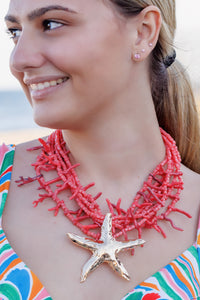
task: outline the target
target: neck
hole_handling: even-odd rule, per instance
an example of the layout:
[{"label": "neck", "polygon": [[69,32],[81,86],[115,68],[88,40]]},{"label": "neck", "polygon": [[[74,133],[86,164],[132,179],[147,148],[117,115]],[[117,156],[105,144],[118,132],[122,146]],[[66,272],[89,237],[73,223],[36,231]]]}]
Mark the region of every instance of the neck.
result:
[{"label": "neck", "polygon": [[64,130],[63,135],[68,147],[72,154],[73,161],[81,164],[78,169],[79,175],[94,181],[104,180],[104,182],[113,181],[132,179],[136,178],[142,180],[155,168],[158,163],[164,159],[165,153],[165,149],[160,132],[153,105],[149,105],[152,101],[146,101],[141,108],[141,113],[139,113],[139,105],[137,111],[129,108],[123,110],[118,108],[110,113],[108,108],[102,119],[95,116],[94,122],[90,122],[89,126],[79,130]]}]

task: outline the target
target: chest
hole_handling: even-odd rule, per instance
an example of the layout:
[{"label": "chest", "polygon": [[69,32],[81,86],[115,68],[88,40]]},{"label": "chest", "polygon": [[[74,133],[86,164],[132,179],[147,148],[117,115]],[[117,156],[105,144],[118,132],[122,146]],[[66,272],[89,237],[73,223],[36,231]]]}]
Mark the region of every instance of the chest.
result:
[{"label": "chest", "polygon": [[[174,215],[175,221],[183,227],[184,232],[180,232],[171,228],[168,223],[161,224],[168,237],[166,240],[159,234],[152,230],[147,230],[143,232],[143,237],[147,244],[142,248],[137,248],[133,257],[127,252],[123,252],[118,255],[120,259],[130,274],[131,281],[126,281],[118,277],[107,264],[103,264],[97,269],[89,275],[87,280],[84,284],[80,284],[80,279],[81,269],[87,260],[91,257],[91,253],[81,248],[77,247],[67,238],[66,233],[71,232],[83,236],[79,229],[73,225],[64,215],[61,210],[56,218],[48,209],[52,208],[55,204],[50,198],[39,204],[37,208],[33,208],[32,202],[38,199],[40,191],[37,190],[38,186],[36,181],[19,189],[14,181],[22,174],[35,175],[32,169],[26,169],[16,166],[13,171],[12,180],[3,216],[3,227],[10,243],[18,255],[26,264],[38,277],[54,300],[62,300],[66,299],[66,295],[73,295],[73,299],[121,299],[128,291],[132,290],[135,286],[167,264],[195,242],[198,215],[196,209],[192,205],[189,212],[194,217],[190,220],[182,216]],[[187,203],[187,197],[183,197],[183,207],[185,200]]]},{"label": "chest", "polygon": [[4,229],[9,240],[14,249],[19,256],[34,272],[42,282],[53,299],[66,299],[66,295],[74,295],[74,299],[115,299],[120,299],[129,291],[146,278],[150,276],[182,252],[193,243],[194,239],[192,237],[188,240],[187,234],[174,231],[168,232],[168,239],[163,239],[154,231],[144,232],[144,238],[147,244],[142,248],[137,248],[133,257],[127,252],[123,252],[118,256],[128,271],[132,281],[128,282],[123,279],[119,278],[107,264],[102,265],[88,276],[86,283],[80,284],[80,280],[81,268],[91,256],[90,252],[75,246],[66,236],[67,232],[72,232],[82,236],[83,234],[60,212],[56,218],[52,213],[47,210],[53,206],[51,199],[41,204],[36,208],[32,208],[32,202],[39,193],[35,188],[35,195],[33,195],[33,188],[25,188],[23,194],[21,189],[15,189],[14,183],[11,187],[3,218]]}]

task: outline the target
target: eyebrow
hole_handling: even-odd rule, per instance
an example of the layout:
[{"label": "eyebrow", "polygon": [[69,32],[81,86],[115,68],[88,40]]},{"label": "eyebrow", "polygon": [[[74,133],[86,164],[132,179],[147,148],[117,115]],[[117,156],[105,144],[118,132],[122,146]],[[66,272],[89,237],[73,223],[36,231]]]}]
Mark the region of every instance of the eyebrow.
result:
[{"label": "eyebrow", "polygon": [[[33,10],[31,13],[29,13],[27,17],[29,21],[31,21],[37,18],[42,16],[46,13],[53,10],[59,10],[64,11],[75,14],[77,12],[67,7],[59,6],[61,5],[52,5],[50,6],[44,7]],[[19,22],[18,18],[13,15],[6,15],[4,19],[6,20],[4,21],[9,21],[15,23],[19,23]]]}]

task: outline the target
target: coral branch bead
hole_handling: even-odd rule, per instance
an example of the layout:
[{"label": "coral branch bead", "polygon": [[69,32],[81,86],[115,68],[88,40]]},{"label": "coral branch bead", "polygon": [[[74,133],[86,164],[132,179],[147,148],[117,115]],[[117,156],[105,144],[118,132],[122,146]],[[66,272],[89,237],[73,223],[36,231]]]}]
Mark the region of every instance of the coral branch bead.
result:
[{"label": "coral branch bead", "polygon": [[[34,206],[36,206],[41,202],[50,198],[55,202],[54,207],[49,211],[53,211],[56,216],[60,209],[68,219],[83,232],[97,241],[100,237],[100,229],[103,223],[105,216],[101,211],[100,207],[97,201],[102,196],[101,192],[93,197],[88,191],[95,183],[91,183],[84,187],[81,184],[75,170],[80,164],[71,164],[69,156],[70,152],[66,145],[60,130],[57,130],[50,135],[46,141],[40,139],[41,146],[27,150],[30,151],[41,149],[41,152],[38,156],[36,161],[33,166],[37,175],[33,178],[25,178],[21,176],[18,182],[19,186],[38,180],[39,188],[45,191],[44,195],[40,195],[38,200],[34,201]],[[180,230],[169,218],[169,214],[173,211],[184,215],[190,217],[188,213],[180,210],[175,207],[180,198],[180,194],[183,187],[182,173],[180,170],[180,164],[181,158],[175,143],[171,136],[161,129],[161,133],[166,149],[166,155],[164,159],[151,173],[143,184],[142,188],[138,191],[130,207],[125,211],[121,206],[121,199],[116,199],[116,204],[111,203],[107,198],[108,211],[112,216],[113,238],[123,236],[126,241],[128,238],[128,232],[135,230],[141,239],[142,229],[146,228],[151,229],[155,229],[165,237],[165,234],[158,224],[160,220],[169,223],[175,229]],[[55,170],[56,174],[56,178],[45,182],[45,172],[50,172]],[[60,199],[62,191],[67,191],[69,197]],[[71,203],[75,205],[76,209],[71,209]],[[52,186],[54,183],[54,190]]]}]

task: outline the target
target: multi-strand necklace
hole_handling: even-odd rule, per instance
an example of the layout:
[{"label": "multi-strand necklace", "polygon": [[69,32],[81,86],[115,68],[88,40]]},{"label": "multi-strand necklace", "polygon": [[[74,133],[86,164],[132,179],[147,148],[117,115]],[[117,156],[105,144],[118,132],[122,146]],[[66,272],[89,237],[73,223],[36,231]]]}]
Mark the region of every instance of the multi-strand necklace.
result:
[{"label": "multi-strand necklace", "polygon": [[[96,245],[109,244],[109,240],[118,243],[118,248],[111,247],[115,254],[125,248],[132,249],[134,246],[143,244],[142,235],[143,228],[154,229],[166,237],[164,232],[158,223],[160,221],[168,221],[174,229],[182,230],[175,226],[173,222],[169,217],[170,212],[178,212],[190,217],[189,213],[176,208],[176,204],[180,199],[180,193],[183,188],[182,172],[180,170],[180,166],[181,158],[175,143],[171,136],[161,129],[162,138],[165,145],[166,151],[165,159],[158,165],[143,184],[142,188],[138,191],[129,208],[125,211],[121,206],[121,198],[114,204],[107,199],[107,203],[109,212],[106,216],[103,214],[97,201],[102,196],[102,192],[94,196],[87,191],[95,184],[92,183],[82,187],[75,170],[80,164],[72,164],[69,157],[70,152],[67,148],[60,130],[55,131],[48,137],[46,141],[39,139],[41,146],[28,149],[30,151],[41,149],[41,153],[38,156],[36,162],[32,164],[35,169],[36,175],[34,178],[21,178],[17,181],[19,186],[37,180],[40,186],[40,189],[46,191],[42,194],[39,194],[39,198],[33,202],[35,207],[46,199],[51,199],[55,202],[55,206],[48,211],[54,211],[55,217],[61,209],[65,216],[86,235],[94,240],[93,244],[88,245],[87,239],[72,235],[68,235],[73,241],[83,247],[87,248],[93,252],[93,259],[97,252]],[[89,266],[85,267],[82,274],[82,282],[86,279],[88,273],[102,263],[102,259],[97,254],[98,262],[94,259]],[[128,242],[128,232],[137,230],[139,239],[132,244],[117,242],[116,239],[123,235],[125,241]],[[115,265],[119,260],[108,259],[112,254],[104,254],[104,260],[110,263],[115,270],[119,267]],[[52,171],[57,171],[57,177],[46,182],[44,174]],[[71,193],[68,199],[62,199],[60,196],[63,191],[67,191]],[[117,271],[128,280],[128,275],[125,271],[121,269]],[[69,202],[75,202],[77,209],[70,209]],[[51,188],[56,182],[56,188]]]}]

